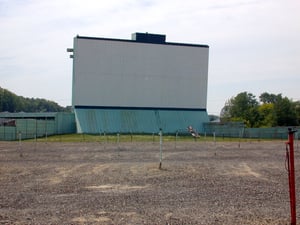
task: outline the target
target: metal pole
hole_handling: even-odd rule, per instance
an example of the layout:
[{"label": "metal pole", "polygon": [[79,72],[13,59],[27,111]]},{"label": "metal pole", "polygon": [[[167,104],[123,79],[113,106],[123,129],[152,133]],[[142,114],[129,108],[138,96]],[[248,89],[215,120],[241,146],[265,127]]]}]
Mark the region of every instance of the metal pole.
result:
[{"label": "metal pole", "polygon": [[297,131],[290,129],[289,128],[288,135],[288,142],[286,143],[289,147],[289,152],[287,152],[288,168],[289,188],[290,198],[290,202],[291,220],[291,225],[296,225],[296,197],[295,182],[295,178],[294,159],[294,133]]},{"label": "metal pole", "polygon": [[118,154],[120,157],[120,143],[119,145],[120,141],[120,135],[121,134],[117,133],[117,138],[118,150]]},{"label": "metal pole", "polygon": [[21,131],[19,131],[19,145],[21,148],[21,143],[22,137],[21,138],[21,134],[22,136]]},{"label": "metal pole", "polygon": [[22,150],[22,134],[20,130],[19,133],[19,145],[20,157],[23,157]]},{"label": "metal pole", "polygon": [[178,133],[179,133],[177,130],[175,138],[175,150],[177,146]]},{"label": "metal pole", "polygon": [[215,132],[213,132],[213,136],[214,144],[216,144],[216,136]]},{"label": "metal pole", "polygon": [[162,167],[162,130],[161,128],[159,132],[160,138],[160,160],[159,169],[163,168]]}]

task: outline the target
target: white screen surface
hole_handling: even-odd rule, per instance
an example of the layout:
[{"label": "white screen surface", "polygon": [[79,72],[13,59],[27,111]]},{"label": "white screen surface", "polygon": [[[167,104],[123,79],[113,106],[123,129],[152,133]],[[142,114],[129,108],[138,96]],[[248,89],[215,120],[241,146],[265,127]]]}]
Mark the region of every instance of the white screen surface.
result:
[{"label": "white screen surface", "polygon": [[112,40],[100,39],[74,38],[73,93],[73,106],[126,107],[180,108],[187,108],[206,109],[208,65],[208,53],[209,49],[205,47],[164,44],[154,44]]}]

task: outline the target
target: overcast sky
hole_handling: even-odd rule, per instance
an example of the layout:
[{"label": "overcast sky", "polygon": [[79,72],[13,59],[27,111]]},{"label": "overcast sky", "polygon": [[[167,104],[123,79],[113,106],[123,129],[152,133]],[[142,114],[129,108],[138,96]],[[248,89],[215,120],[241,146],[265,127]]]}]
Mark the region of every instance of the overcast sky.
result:
[{"label": "overcast sky", "polygon": [[77,35],[85,36],[130,39],[133,32],[144,32],[166,34],[166,42],[175,42],[201,44],[206,44],[210,46],[208,83],[208,96],[207,109],[208,113],[218,115],[227,100],[241,92],[246,91],[252,93],[258,97],[261,93],[266,92],[283,95],[295,100],[300,100],[300,0],[294,0],[188,0],[182,1],[174,0],[27,0],[0,0],[0,86],[24,97],[44,98],[55,101],[64,106],[71,105],[72,73],[72,61],[65,49],[73,46],[73,37]]}]

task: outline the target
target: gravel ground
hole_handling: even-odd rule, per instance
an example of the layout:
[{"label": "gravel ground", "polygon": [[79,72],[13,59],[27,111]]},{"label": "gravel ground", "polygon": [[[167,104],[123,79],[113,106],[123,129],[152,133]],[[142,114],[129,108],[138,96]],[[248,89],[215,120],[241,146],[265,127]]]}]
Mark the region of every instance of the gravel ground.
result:
[{"label": "gravel ground", "polygon": [[[290,224],[288,176],[285,166],[285,141],[265,142],[242,142],[240,146],[238,142],[192,142],[164,142],[163,147],[163,156],[162,169],[159,169],[159,143],[146,142],[126,143],[61,143],[23,142],[20,146],[19,142],[0,142],[0,224],[102,224],[106,225],[117,224],[160,224],[164,225],[195,224]],[[300,199],[300,152],[296,142],[295,156],[297,199]],[[297,217],[300,221],[300,205],[297,201],[298,208]]]}]

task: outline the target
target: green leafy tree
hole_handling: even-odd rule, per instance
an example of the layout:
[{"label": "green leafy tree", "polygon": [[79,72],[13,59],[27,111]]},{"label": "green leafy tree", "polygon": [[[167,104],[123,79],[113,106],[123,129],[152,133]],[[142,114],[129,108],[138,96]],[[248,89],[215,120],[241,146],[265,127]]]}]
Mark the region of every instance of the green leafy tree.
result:
[{"label": "green leafy tree", "polygon": [[226,103],[224,107],[221,112],[222,121],[244,121],[247,126],[250,127],[254,127],[258,126],[259,116],[258,108],[259,104],[255,96],[251,93],[246,92],[242,92],[237,95],[237,96],[232,98],[228,101]]},{"label": "green leafy tree", "polygon": [[276,101],[274,105],[275,117],[277,127],[278,126],[294,126],[298,125],[297,114],[296,108],[294,103],[286,97],[282,97],[281,93],[280,95],[277,95],[277,97]]},{"label": "green leafy tree", "polygon": [[296,101],[295,103],[294,101],[294,105],[296,113],[297,121],[297,125],[300,125],[300,101]]},{"label": "green leafy tree", "polygon": [[264,103],[258,107],[258,111],[260,116],[260,122],[259,120],[260,126],[261,127],[271,127],[276,126],[275,114],[274,109],[274,103]]},{"label": "green leafy tree", "polygon": [[22,112],[20,111],[27,112],[53,112],[70,111],[70,107],[66,108],[60,106],[56,103],[55,102],[37,98],[38,99],[30,98],[25,98],[21,96],[18,96],[11,92],[7,90],[0,87],[0,112]]},{"label": "green leafy tree", "polygon": [[278,95],[272,94],[265,92],[263,93],[259,96],[260,101],[265,104],[271,103],[275,103],[278,97]]},{"label": "green leafy tree", "polygon": [[300,102],[294,102],[286,97],[282,97],[282,94],[275,95],[265,92],[259,96],[261,104],[258,102],[253,94],[245,92],[242,92],[237,95],[226,102],[221,112],[221,121],[225,122],[230,121],[243,121],[249,127],[262,127],[285,126],[296,126],[300,124]]}]

